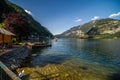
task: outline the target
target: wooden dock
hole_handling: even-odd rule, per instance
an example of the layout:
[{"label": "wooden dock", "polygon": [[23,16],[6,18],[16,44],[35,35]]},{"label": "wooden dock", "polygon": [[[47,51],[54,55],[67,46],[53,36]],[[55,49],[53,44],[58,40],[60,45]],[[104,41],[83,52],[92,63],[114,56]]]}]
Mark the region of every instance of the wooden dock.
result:
[{"label": "wooden dock", "polygon": [[30,49],[39,48],[47,47],[51,47],[52,45],[48,43],[49,44],[37,42],[32,43],[28,42],[27,45]]}]

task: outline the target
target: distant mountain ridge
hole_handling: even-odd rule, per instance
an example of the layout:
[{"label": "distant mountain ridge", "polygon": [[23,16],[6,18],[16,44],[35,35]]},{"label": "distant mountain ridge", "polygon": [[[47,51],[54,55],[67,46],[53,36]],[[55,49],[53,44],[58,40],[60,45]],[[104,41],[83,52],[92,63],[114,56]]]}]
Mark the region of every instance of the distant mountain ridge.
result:
[{"label": "distant mountain ridge", "polygon": [[120,20],[107,18],[106,19],[102,19],[94,21],[91,21],[82,25],[76,26],[66,31],[59,35],[57,36],[62,37],[77,38],[93,38],[97,39],[106,38],[120,38],[120,34],[119,36],[120,32]]},{"label": "distant mountain ridge", "polygon": [[33,33],[36,33],[40,35],[41,36],[52,36],[52,34],[48,29],[43,26],[38,22],[32,18],[32,16],[27,13],[26,13],[24,9],[20,7],[15,4],[14,4],[7,0],[0,0],[0,23],[4,22],[3,21],[2,15],[5,14],[13,13],[20,14],[23,18],[33,30],[32,34]]}]

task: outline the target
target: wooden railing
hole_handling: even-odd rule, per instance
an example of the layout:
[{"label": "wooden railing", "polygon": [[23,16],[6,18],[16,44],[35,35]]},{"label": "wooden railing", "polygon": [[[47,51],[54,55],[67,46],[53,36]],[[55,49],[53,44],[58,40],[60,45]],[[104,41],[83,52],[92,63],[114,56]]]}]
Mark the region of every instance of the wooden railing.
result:
[{"label": "wooden railing", "polygon": [[16,77],[18,76],[6,67],[8,66],[5,66],[0,60],[0,80],[22,80],[18,77]]}]

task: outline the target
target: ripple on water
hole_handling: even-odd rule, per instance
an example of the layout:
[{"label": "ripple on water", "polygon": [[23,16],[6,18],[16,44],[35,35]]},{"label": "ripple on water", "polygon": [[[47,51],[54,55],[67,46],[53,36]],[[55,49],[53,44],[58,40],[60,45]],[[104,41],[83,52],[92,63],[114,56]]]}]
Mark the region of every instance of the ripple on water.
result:
[{"label": "ripple on water", "polygon": [[53,44],[51,48],[43,49],[39,51],[39,48],[38,51],[33,54],[37,54],[38,55],[33,55],[31,63],[32,63],[32,66],[30,67],[24,67],[17,69],[18,72],[24,69],[25,71],[25,75],[23,78],[23,80],[120,80],[120,70],[119,66],[120,62],[120,53],[119,55],[120,50],[119,48],[120,44],[119,40],[67,40],[69,39],[65,40],[61,39],[63,40],[58,40],[58,42],[53,42]]}]

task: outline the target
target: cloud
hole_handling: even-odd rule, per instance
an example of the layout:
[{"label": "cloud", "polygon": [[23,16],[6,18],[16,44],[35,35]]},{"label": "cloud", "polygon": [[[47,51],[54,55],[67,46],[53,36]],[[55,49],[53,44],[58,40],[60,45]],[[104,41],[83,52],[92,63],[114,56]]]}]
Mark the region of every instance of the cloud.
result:
[{"label": "cloud", "polygon": [[32,15],[32,12],[28,10],[25,10],[25,12],[31,15]]},{"label": "cloud", "polygon": [[120,16],[120,12],[112,14],[108,17],[111,18],[115,17]]},{"label": "cloud", "polygon": [[100,18],[99,16],[95,16],[90,20],[96,20]]},{"label": "cloud", "polygon": [[83,20],[80,18],[78,19],[76,19],[75,22],[81,22]]},{"label": "cloud", "polygon": [[10,2],[14,2],[14,0],[9,0]]}]

